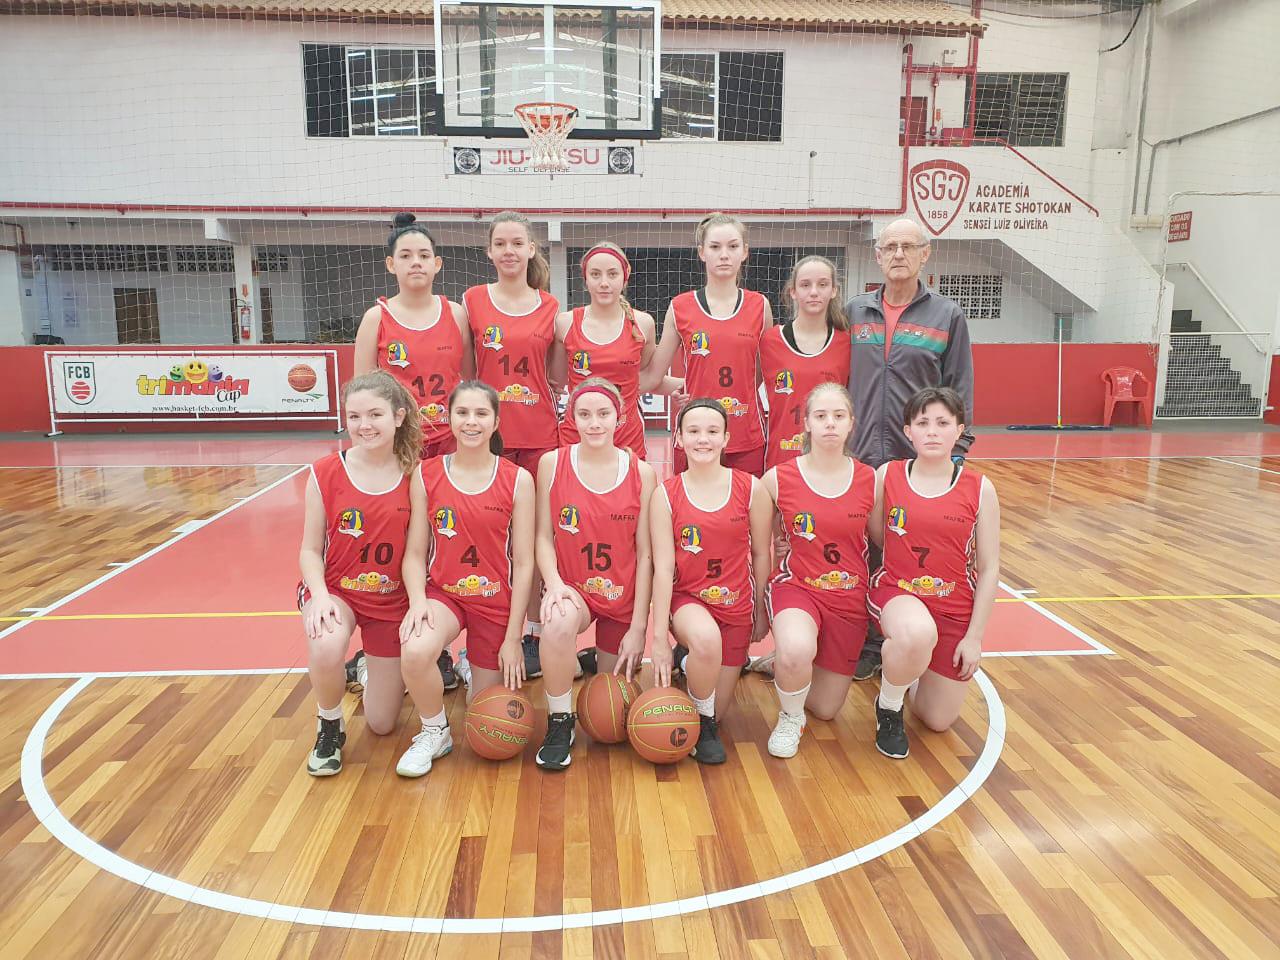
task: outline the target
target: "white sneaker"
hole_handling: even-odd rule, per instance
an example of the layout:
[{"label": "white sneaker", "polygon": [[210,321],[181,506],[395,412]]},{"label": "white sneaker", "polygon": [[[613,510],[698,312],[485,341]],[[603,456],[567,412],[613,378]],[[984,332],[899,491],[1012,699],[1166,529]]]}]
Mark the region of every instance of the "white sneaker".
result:
[{"label": "white sneaker", "polygon": [[472,675],[471,668],[465,648],[459,654],[454,664],[454,672],[469,689],[472,684]]},{"label": "white sneaker", "polygon": [[796,755],[805,725],[805,715],[795,715],[780,711],[777,723],[768,741],[768,750],[771,755],[781,758],[790,758]]},{"label": "white sneaker", "polygon": [[771,653],[763,656],[754,656],[749,658],[742,671],[744,673],[759,673],[771,679],[775,676],[775,654]]},{"label": "white sneaker", "polygon": [[397,772],[400,776],[412,778],[421,777],[430,771],[433,761],[450,753],[453,747],[450,728],[446,726],[426,726],[414,737],[411,745],[397,763]]}]

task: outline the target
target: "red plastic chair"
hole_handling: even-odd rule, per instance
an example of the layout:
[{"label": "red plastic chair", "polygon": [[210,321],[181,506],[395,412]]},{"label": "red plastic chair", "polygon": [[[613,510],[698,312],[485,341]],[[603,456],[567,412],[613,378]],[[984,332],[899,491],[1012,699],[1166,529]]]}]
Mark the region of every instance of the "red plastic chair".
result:
[{"label": "red plastic chair", "polygon": [[[1146,425],[1151,426],[1153,415],[1153,386],[1150,380],[1137,369],[1125,366],[1117,366],[1105,370],[1101,376],[1105,385],[1103,425],[1110,427],[1115,404],[1125,402],[1132,402],[1140,405],[1140,412]],[[1141,394],[1135,393],[1135,387],[1140,383],[1145,385],[1145,391]]]}]

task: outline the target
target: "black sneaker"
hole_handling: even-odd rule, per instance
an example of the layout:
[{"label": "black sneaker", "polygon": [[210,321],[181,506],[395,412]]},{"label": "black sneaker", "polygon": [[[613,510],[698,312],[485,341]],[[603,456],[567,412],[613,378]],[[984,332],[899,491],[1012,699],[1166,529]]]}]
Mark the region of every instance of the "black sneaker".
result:
[{"label": "black sneaker", "polygon": [[342,768],[341,750],[345,743],[346,735],[340,718],[331,720],[317,718],[317,735],[315,744],[308,759],[307,768],[309,774],[319,777],[336,775]]},{"label": "black sneaker", "polygon": [[449,651],[445,648],[441,653],[438,659],[438,665],[443,681],[443,688],[446,692],[451,691],[457,688],[459,684],[459,680],[453,665],[453,660]]},{"label": "black sneaker", "polygon": [[585,674],[593,674],[597,673],[597,649],[594,647],[590,647],[577,652],[578,669],[575,679]]},{"label": "black sneaker", "polygon": [[904,708],[901,707],[896,711],[883,708],[879,705],[878,696],[875,704],[876,720],[876,748],[885,756],[895,759],[905,759],[910,751],[904,723]]},{"label": "black sneaker", "polygon": [[689,653],[689,649],[677,641],[673,646],[672,651],[673,672],[684,673],[683,664]]},{"label": "black sneaker", "polygon": [[571,749],[575,739],[575,731],[576,713],[551,713],[548,718],[548,729],[542,745],[535,756],[536,764],[543,769],[557,771],[566,769],[571,763]]},{"label": "black sneaker", "polygon": [[358,694],[363,692],[366,673],[365,666],[366,652],[362,649],[357,651],[353,657],[345,663],[346,681],[346,688],[348,692]]},{"label": "black sneaker", "polygon": [[853,681],[867,681],[882,671],[881,653],[879,649],[864,644],[856,665],[853,677]]},{"label": "black sneaker", "polygon": [[700,735],[692,754],[696,761],[706,764],[722,764],[726,762],[726,752],[720,737],[717,720],[713,717],[700,715]]},{"label": "black sneaker", "polygon": [[522,639],[522,647],[525,670],[525,679],[533,679],[542,676],[539,647],[539,638],[531,634],[525,634]]}]

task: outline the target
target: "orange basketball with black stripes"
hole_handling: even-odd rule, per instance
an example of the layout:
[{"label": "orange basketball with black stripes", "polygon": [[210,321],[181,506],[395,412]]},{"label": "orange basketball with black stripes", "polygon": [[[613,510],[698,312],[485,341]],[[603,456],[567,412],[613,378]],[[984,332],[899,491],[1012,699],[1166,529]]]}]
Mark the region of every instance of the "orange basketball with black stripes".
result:
[{"label": "orange basketball with black stripes", "polygon": [[630,708],[641,692],[639,685],[621,676],[607,673],[593,675],[582,686],[577,697],[577,714],[579,723],[592,739],[601,743],[619,743],[627,739],[627,718]]},{"label": "orange basketball with black stripes", "polygon": [[641,694],[630,707],[627,722],[628,737],[634,749],[644,758],[658,764],[674,763],[688,755],[697,743],[700,732],[700,721],[693,702],[684,692],[672,687],[655,687]]},{"label": "orange basketball with black stripes", "polygon": [[528,743],[534,727],[534,711],[531,701],[521,692],[511,690],[498,683],[476,694],[468,708],[465,720],[466,739],[472,750],[481,757],[493,760],[507,759],[520,753]]}]

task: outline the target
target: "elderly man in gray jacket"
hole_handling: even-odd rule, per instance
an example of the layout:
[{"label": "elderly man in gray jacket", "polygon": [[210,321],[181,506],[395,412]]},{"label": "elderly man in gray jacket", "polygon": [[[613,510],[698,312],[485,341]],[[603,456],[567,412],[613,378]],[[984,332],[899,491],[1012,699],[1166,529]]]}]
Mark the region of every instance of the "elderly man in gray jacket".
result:
[{"label": "elderly man in gray jacket", "polygon": [[[907,400],[921,389],[933,386],[953,387],[966,402],[966,429],[957,446],[957,454],[966,455],[972,443],[973,371],[969,334],[964,314],[957,303],[932,291],[919,278],[931,252],[929,238],[916,220],[899,219],[884,227],[876,241],[875,256],[886,280],[877,290],[854,297],[846,306],[852,340],[849,388],[853,399],[856,426],[850,442],[852,455],[874,468],[892,460],[912,457],[914,452],[904,436],[902,418]],[[867,680],[880,670],[881,637],[873,627],[857,665],[854,680]],[[872,570],[879,564],[878,552],[873,548]]]}]

